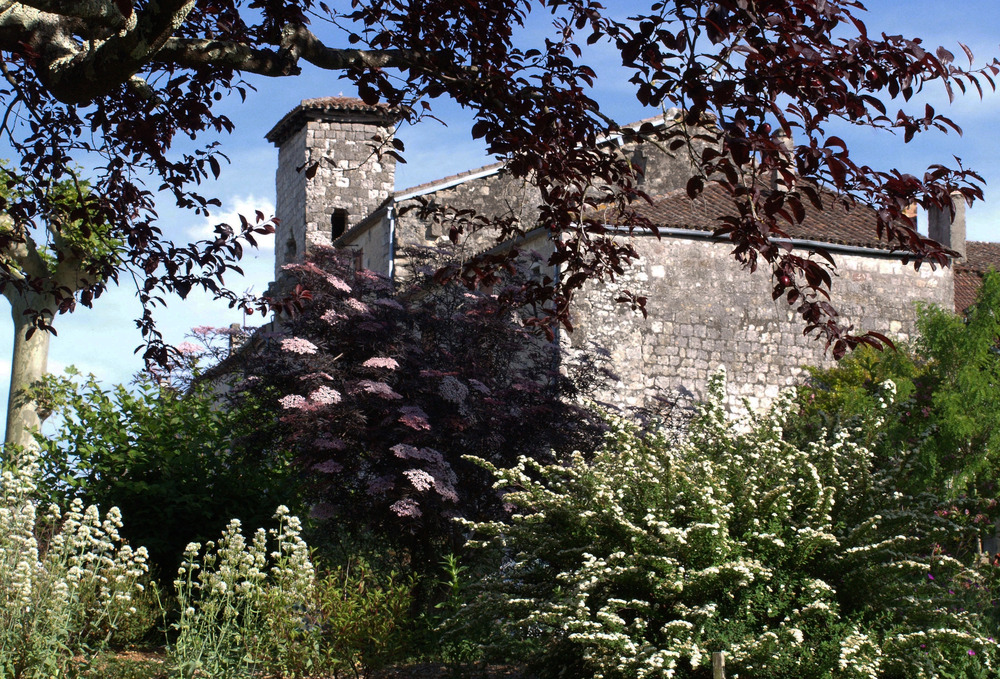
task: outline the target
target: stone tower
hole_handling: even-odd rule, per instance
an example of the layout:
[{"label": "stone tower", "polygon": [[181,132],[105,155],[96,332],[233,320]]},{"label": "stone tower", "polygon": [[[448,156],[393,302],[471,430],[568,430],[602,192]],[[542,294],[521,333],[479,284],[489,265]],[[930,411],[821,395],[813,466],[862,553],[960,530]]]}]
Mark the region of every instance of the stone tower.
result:
[{"label": "stone tower", "polygon": [[277,281],[282,266],[301,259],[311,245],[328,244],[370,214],[391,195],[394,189],[395,160],[389,155],[378,157],[375,138],[379,137],[387,144],[392,137],[395,118],[385,106],[370,106],[358,99],[341,97],[305,99],[277,123],[265,138],[279,148],[277,176],[276,216],[279,221],[275,244],[275,275]]}]

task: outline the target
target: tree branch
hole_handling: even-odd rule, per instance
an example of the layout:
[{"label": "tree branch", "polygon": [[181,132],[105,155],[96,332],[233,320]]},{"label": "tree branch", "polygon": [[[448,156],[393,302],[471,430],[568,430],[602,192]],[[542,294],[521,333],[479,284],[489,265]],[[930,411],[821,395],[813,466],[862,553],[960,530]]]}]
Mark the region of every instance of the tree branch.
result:
[{"label": "tree branch", "polygon": [[24,240],[10,245],[4,254],[11,261],[16,264],[27,280],[41,280],[47,278],[50,273],[32,238],[28,234],[23,233]]},{"label": "tree branch", "polygon": [[155,63],[170,64],[191,68],[211,66],[226,68],[273,77],[297,75],[301,70],[298,64],[300,59],[326,70],[344,70],[352,68],[407,68],[426,60],[427,54],[414,50],[367,50],[331,48],[322,43],[311,31],[300,25],[289,25],[284,28],[280,49],[265,49],[253,48],[243,43],[219,40],[170,38],[151,61]]},{"label": "tree branch", "polygon": [[[86,21],[89,25],[95,25],[107,29],[119,30],[125,27],[128,17],[123,15],[118,5],[110,0],[72,0],[68,2],[64,0],[22,0],[18,3],[4,3],[9,5],[20,4],[48,13],[65,17],[72,17]],[[132,13],[130,8],[129,17]]]},{"label": "tree branch", "polygon": [[288,54],[277,50],[252,48],[243,43],[228,41],[205,39],[190,39],[170,38],[150,61],[154,63],[192,68],[208,67],[231,68],[245,72],[274,77],[298,74],[300,70],[295,59]]},{"label": "tree branch", "polygon": [[151,0],[132,22],[130,28],[105,40],[95,40],[82,44],[73,38],[73,23],[83,23],[78,18],[42,12],[21,3],[0,15],[0,48],[15,52],[23,51],[26,35],[41,55],[37,69],[39,78],[53,96],[65,103],[84,103],[112,91],[140,71],[180,27],[196,4],[195,0]]}]

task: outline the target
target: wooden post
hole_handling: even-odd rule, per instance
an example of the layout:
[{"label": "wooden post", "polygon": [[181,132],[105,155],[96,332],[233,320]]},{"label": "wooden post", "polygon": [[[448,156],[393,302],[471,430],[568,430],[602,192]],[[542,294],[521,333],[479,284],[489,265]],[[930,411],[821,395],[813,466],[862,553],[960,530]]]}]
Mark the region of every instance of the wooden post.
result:
[{"label": "wooden post", "polygon": [[725,657],[724,652],[714,652],[712,655],[712,675],[713,679],[725,679]]}]

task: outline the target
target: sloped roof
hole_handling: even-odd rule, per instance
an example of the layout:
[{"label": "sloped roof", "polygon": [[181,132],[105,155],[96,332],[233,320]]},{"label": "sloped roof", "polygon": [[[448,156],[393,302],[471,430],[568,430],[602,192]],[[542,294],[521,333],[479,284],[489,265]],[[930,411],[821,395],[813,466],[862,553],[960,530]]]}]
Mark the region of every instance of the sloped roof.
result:
[{"label": "sloped roof", "polygon": [[395,191],[394,196],[407,196],[411,194],[420,194],[433,192],[438,187],[450,186],[462,183],[468,179],[476,178],[484,174],[499,172],[504,166],[504,162],[496,162],[437,179],[404,189]]},{"label": "sloped roof", "polygon": [[975,302],[981,284],[982,276],[991,269],[1000,270],[1000,243],[975,241],[969,241],[966,245],[966,259],[955,265],[955,311],[961,313],[965,311]]},{"label": "sloped roof", "polygon": [[308,120],[325,115],[341,113],[350,114],[370,114],[374,118],[384,118],[387,122],[392,119],[392,109],[384,104],[369,105],[360,99],[351,97],[321,97],[302,100],[299,105],[294,108],[279,120],[277,124],[265,135],[265,139],[275,145],[280,145]]},{"label": "sloped roof", "polygon": [[[395,191],[395,196],[408,196],[429,193],[463,183],[469,180],[478,178],[484,175],[499,172],[505,165],[504,161],[500,161],[430,181],[404,189]],[[681,111],[677,108],[671,108],[659,114],[620,126],[624,128],[637,129],[647,123],[660,126],[678,122]],[[607,135],[598,143],[605,144],[610,143],[619,138],[621,133]],[[716,117],[706,114],[705,121],[714,121]]]},{"label": "sloped roof", "polygon": [[975,241],[969,241],[966,246],[967,250],[966,255],[966,259],[959,264],[957,268],[967,269],[981,273],[985,273],[991,269],[995,269],[1000,270],[1000,243]]},{"label": "sloped roof", "polygon": [[[792,239],[813,241],[881,250],[891,249],[887,243],[878,239],[875,229],[876,215],[870,207],[859,205],[849,208],[841,203],[831,200],[824,210],[817,210],[809,203],[804,203],[806,217],[800,224],[782,223],[782,227]],[[655,199],[652,205],[639,206],[636,211],[661,227],[697,231],[713,231],[720,226],[719,217],[732,214],[732,203],[722,188],[716,185],[709,185],[698,199],[691,200],[683,189]],[[954,263],[954,303],[956,312],[964,312],[976,299],[983,275],[992,268],[1000,271],[1000,243],[976,241],[966,243],[966,259]]]},{"label": "sloped roof", "polygon": [[[806,216],[801,223],[795,224],[782,221],[779,226],[793,239],[814,241],[882,250],[892,249],[888,243],[879,240],[875,229],[876,215],[872,208],[862,205],[847,206],[830,195],[825,195],[824,210],[818,210],[807,201],[802,201]],[[700,196],[692,200],[683,189],[674,191],[654,199],[653,204],[636,205],[636,211],[660,227],[696,231],[713,231],[724,225],[718,219],[734,214],[732,200],[725,190],[716,184],[708,184]]]}]

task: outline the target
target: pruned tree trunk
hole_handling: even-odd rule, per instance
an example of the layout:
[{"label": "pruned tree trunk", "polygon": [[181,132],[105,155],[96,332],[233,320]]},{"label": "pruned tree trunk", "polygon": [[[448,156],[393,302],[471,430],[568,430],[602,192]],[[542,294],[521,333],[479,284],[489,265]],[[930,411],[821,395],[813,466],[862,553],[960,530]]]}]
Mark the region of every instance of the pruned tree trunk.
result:
[{"label": "pruned tree trunk", "polygon": [[33,434],[40,426],[43,419],[39,415],[36,403],[28,397],[26,390],[46,373],[50,332],[36,329],[29,339],[27,335],[32,323],[24,312],[30,308],[37,310],[46,307],[45,302],[51,307],[51,300],[21,298],[11,299],[11,312],[14,325],[14,339],[11,366],[10,385],[5,436],[5,445],[32,447],[36,445]]}]

